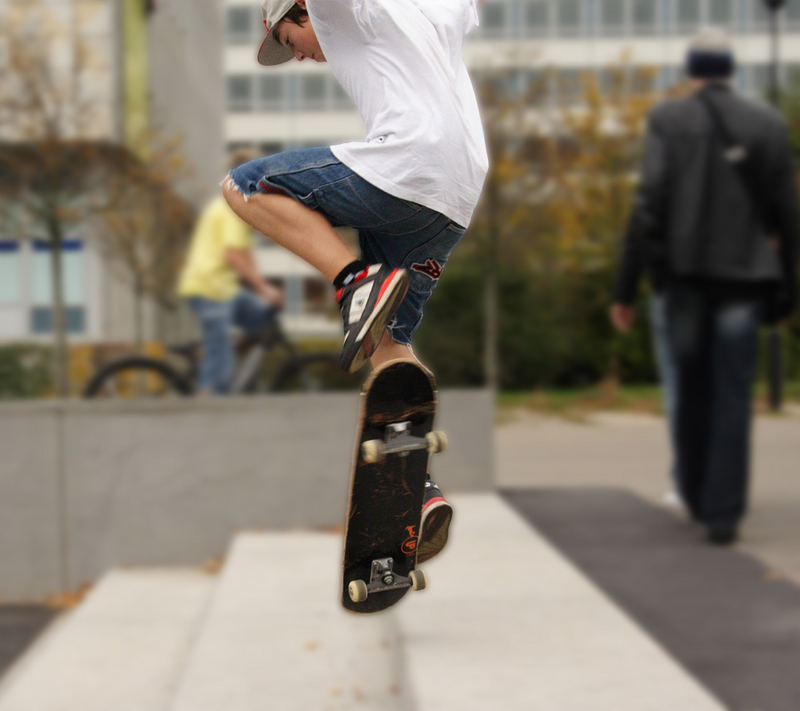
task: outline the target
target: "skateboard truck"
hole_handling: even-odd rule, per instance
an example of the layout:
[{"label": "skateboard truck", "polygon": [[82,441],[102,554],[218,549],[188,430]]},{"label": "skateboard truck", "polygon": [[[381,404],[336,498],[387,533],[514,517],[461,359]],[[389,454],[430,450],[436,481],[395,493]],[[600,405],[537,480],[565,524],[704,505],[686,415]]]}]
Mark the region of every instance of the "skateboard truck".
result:
[{"label": "skateboard truck", "polygon": [[430,453],[436,453],[444,451],[447,446],[447,438],[444,432],[438,431],[431,431],[424,438],[410,435],[411,421],[405,421],[396,423],[390,423],[386,428],[383,440],[378,439],[368,440],[362,443],[361,452],[363,460],[368,463],[376,463],[382,461],[389,454],[395,454],[401,457],[407,457],[411,451],[426,450]]},{"label": "skateboard truck", "polygon": [[372,560],[369,584],[362,580],[352,580],[348,586],[348,592],[352,602],[362,602],[367,599],[369,594],[410,587],[414,590],[421,590],[426,587],[427,579],[423,571],[419,570],[412,570],[407,577],[394,572],[394,561],[392,557]]}]

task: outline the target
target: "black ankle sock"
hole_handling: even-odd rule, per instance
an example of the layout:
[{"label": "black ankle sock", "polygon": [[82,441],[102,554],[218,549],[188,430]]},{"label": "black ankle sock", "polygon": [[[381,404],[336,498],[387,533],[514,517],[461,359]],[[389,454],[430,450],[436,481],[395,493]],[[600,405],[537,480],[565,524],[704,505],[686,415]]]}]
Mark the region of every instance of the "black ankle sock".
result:
[{"label": "black ankle sock", "polygon": [[337,290],[350,283],[354,277],[369,266],[367,263],[361,260],[356,260],[347,265],[338,275],[332,283]]}]

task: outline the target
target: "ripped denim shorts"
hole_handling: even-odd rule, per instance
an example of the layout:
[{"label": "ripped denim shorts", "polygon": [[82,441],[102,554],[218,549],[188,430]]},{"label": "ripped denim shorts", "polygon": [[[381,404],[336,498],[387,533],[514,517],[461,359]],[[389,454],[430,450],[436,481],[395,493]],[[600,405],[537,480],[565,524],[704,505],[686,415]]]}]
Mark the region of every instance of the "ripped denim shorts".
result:
[{"label": "ripped denim shorts", "polygon": [[409,291],[389,328],[393,339],[400,344],[410,344],[412,336],[421,322],[423,308],[434,289],[453,249],[464,234],[464,229],[444,215],[421,205],[388,194],[365,180],[337,159],[328,147],[293,150],[253,160],[230,171],[229,175],[237,189],[247,198],[258,193],[283,193],[324,215],[334,227],[346,226],[357,229],[362,258],[369,263],[380,263],[407,269],[411,278]]}]

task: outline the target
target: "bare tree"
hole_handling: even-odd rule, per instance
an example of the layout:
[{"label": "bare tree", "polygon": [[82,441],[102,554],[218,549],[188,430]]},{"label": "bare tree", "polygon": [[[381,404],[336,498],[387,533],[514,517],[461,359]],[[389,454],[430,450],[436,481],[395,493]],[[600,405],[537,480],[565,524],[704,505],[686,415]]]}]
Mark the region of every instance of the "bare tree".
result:
[{"label": "bare tree", "polygon": [[47,242],[51,256],[50,269],[53,296],[52,319],[54,338],[54,379],[57,395],[67,395],[67,341],[65,317],[62,254],[64,241],[72,229],[81,224],[92,205],[92,198],[101,188],[113,148],[95,140],[102,131],[105,117],[88,78],[96,76],[102,61],[85,41],[61,23],[57,15],[38,0],[24,2],[9,1],[0,10],[0,172],[0,203],[7,218],[10,214],[26,228],[27,237]]},{"label": "bare tree", "polygon": [[139,345],[143,339],[143,302],[147,295],[163,305],[170,303],[178,261],[188,237],[193,211],[170,186],[185,169],[177,142],[147,134],[136,137],[136,156],[123,146],[110,143],[111,127],[108,69],[105,58],[97,54],[76,28],[68,26],[40,0],[10,0],[0,7],[0,217],[5,225],[13,222],[24,237],[49,245],[54,344],[53,377],[58,396],[67,396],[67,341],[62,260],[64,242],[70,234],[94,229],[99,238],[96,243],[109,262],[131,285],[134,296],[135,339]]},{"label": "bare tree", "polygon": [[134,298],[134,340],[138,351],[142,348],[144,328],[144,303],[147,296],[165,308],[175,308],[175,284],[194,221],[194,210],[170,187],[185,168],[178,142],[151,136],[147,139],[149,161],[128,160],[108,180],[106,186],[106,201],[98,216],[98,231],[103,233],[98,245],[109,266],[131,285]]}]

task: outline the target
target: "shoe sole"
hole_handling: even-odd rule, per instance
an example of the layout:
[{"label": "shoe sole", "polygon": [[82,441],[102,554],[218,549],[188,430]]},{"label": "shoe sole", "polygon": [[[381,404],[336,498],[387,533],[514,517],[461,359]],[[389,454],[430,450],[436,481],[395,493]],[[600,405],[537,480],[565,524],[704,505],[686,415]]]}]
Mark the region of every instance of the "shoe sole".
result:
[{"label": "shoe sole", "polygon": [[382,339],[388,323],[396,312],[406,295],[410,284],[410,278],[406,270],[398,269],[393,278],[383,285],[383,289],[370,317],[362,328],[362,341],[349,365],[345,368],[348,372],[353,373],[361,369],[374,352]]},{"label": "shoe sole", "polygon": [[433,503],[424,511],[421,526],[422,535],[419,544],[417,554],[417,564],[423,563],[438,554],[446,546],[449,535],[449,529],[453,514],[453,507],[446,501],[442,499]]}]

